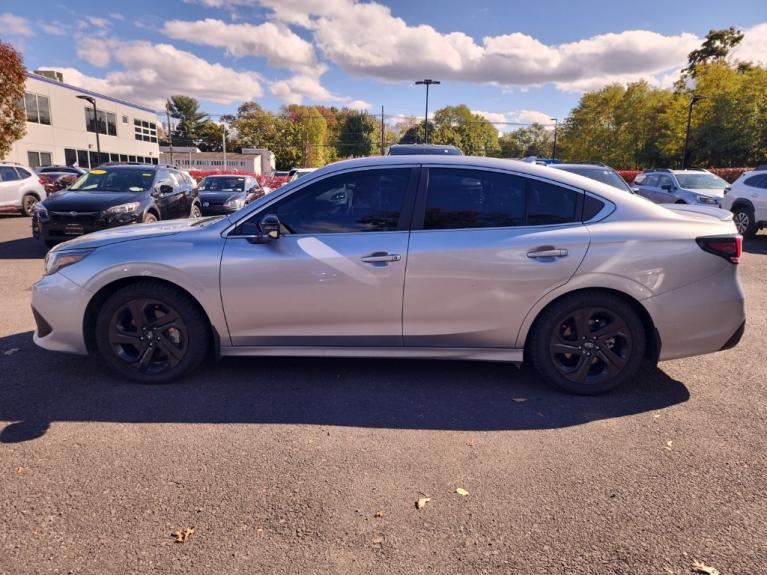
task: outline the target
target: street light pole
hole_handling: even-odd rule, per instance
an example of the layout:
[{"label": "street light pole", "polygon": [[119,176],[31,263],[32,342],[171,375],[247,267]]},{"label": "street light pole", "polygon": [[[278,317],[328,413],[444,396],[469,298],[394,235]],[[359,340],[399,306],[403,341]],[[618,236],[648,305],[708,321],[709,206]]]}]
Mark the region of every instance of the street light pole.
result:
[{"label": "street light pole", "polygon": [[440,81],[429,79],[425,79],[414,82],[417,85],[426,85],[426,95],[425,118],[425,144],[428,144],[428,113],[429,91],[429,87],[432,85],[439,85]]},{"label": "street light pole", "polygon": [[169,109],[169,104],[166,100],[166,104],[165,109],[168,129],[168,133],[170,152],[170,164],[173,165],[173,145],[172,128],[170,120]]},{"label": "street light pole", "polygon": [[705,96],[699,95],[692,95],[689,102],[687,123],[683,157],[682,165],[683,169],[688,169],[688,151],[689,141],[691,122],[691,117],[693,105],[700,100],[705,99]]},{"label": "street light pole", "polygon": [[554,121],[554,137],[553,141],[552,160],[556,160],[557,138],[557,125],[558,119],[556,118],[551,118],[549,119]]},{"label": "street light pole", "polygon": [[226,145],[226,125],[222,123],[222,134],[223,154],[223,158],[224,170],[228,169],[227,168]]},{"label": "street light pole", "polygon": [[98,121],[96,101],[93,97],[85,95],[78,95],[77,98],[84,100],[92,104],[93,108],[94,118],[94,125],[96,136],[96,140],[98,160],[98,164],[102,163],[101,162],[101,153],[99,131],[99,125]]}]

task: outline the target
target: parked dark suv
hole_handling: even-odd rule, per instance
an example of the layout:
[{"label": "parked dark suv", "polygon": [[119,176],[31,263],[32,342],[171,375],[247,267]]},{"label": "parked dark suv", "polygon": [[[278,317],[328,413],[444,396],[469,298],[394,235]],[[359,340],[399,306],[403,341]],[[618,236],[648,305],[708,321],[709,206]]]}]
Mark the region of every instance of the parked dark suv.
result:
[{"label": "parked dark suv", "polygon": [[110,164],[89,171],[71,185],[68,189],[58,192],[37,205],[33,213],[32,222],[33,236],[43,240],[48,247],[71,238],[98,230],[135,223],[149,223],[163,220],[201,216],[201,208],[196,189],[184,175],[171,167],[146,164]]}]

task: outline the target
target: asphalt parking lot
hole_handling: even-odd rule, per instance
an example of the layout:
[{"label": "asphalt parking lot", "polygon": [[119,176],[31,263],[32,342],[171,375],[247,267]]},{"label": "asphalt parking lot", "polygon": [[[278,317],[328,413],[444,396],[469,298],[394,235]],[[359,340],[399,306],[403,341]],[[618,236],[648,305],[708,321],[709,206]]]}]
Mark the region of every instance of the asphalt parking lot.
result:
[{"label": "asphalt parking lot", "polygon": [[[727,352],[665,363],[613,394],[595,398],[569,397],[547,387],[529,370],[506,365],[458,362],[310,359],[229,359],[205,366],[186,382],[158,387],[137,386],[114,377],[96,359],[50,353],[33,345],[30,288],[41,275],[44,249],[31,238],[28,218],[0,216],[0,478],[0,573],[367,573],[683,574],[698,560],[726,575],[767,572],[767,371],[762,337],[767,330],[767,235],[747,242],[740,269],[747,296],[748,327],[741,345]],[[195,527],[186,543],[175,543],[173,532]],[[414,505],[419,496],[432,498],[421,510]]]}]

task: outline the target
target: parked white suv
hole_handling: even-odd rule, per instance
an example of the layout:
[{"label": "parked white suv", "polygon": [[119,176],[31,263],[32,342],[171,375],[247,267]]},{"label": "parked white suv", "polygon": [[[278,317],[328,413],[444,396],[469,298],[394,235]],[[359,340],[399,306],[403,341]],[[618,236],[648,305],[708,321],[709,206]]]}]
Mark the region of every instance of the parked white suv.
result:
[{"label": "parked white suv", "polygon": [[30,216],[35,205],[46,197],[45,190],[38,177],[31,168],[12,163],[0,163],[0,212],[19,212],[25,216]]},{"label": "parked white suv", "polygon": [[767,165],[759,166],[756,170],[743,173],[732,185],[730,191],[725,194],[722,203],[722,208],[730,210],[734,215],[734,219],[738,232],[746,237],[752,237],[762,228],[767,227]]}]

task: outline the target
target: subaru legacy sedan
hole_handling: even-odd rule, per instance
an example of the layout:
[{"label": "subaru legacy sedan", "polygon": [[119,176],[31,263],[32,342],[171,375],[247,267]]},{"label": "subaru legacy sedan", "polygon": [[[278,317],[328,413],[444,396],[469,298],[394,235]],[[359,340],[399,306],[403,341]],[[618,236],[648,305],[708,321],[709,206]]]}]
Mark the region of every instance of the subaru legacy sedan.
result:
[{"label": "subaru legacy sedan", "polygon": [[391,156],[344,161],[322,168],[226,216],[138,225],[94,233],[59,245],[47,254],[45,276],[34,286],[32,304],[37,324],[34,341],[46,349],[79,354],[98,353],[115,371],[138,382],[163,383],[187,374],[209,356],[317,356],[458,359],[532,363],[545,380],[573,393],[594,394],[607,391],[632,379],[641,363],[716,352],[736,345],[745,327],[744,300],[736,269],[742,245],[729,212],[703,206],[660,206],[591,179],[529,163],[475,157]]}]

